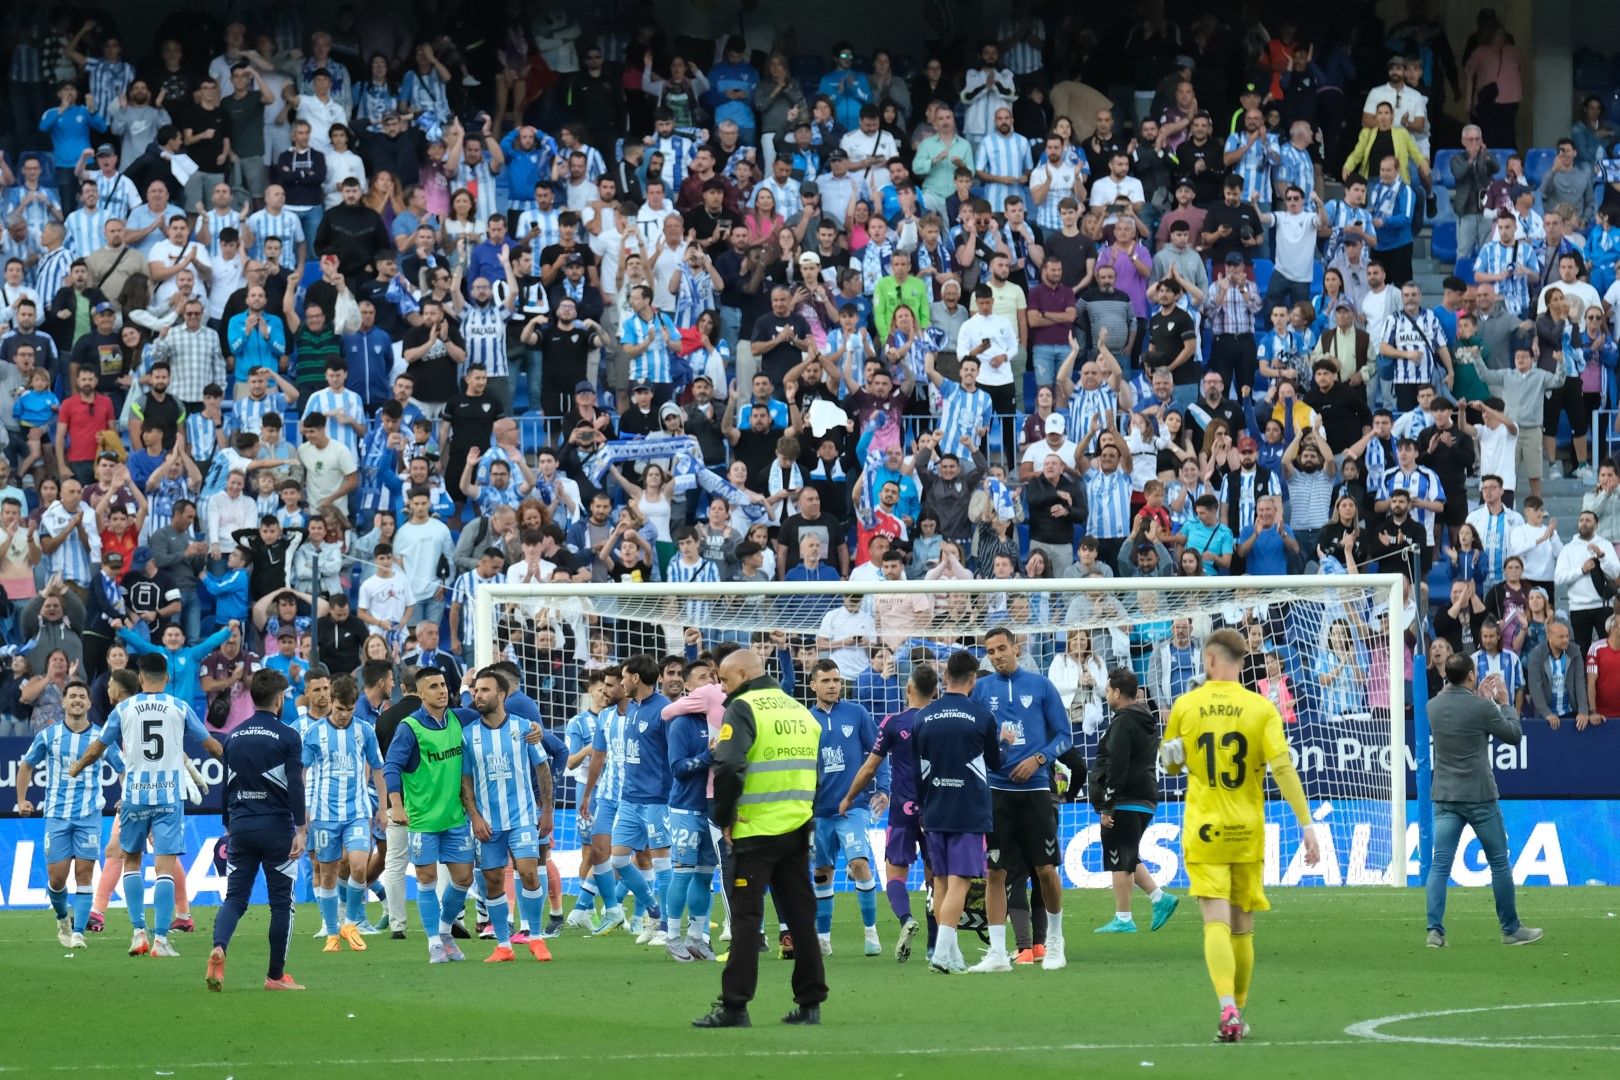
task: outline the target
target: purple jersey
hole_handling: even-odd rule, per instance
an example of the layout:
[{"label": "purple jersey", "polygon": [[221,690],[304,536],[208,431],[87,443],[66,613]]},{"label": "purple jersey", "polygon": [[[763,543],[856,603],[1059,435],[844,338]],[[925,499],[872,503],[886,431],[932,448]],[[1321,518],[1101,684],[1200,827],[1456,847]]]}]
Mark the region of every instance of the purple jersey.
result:
[{"label": "purple jersey", "polygon": [[879,727],[872,753],[889,759],[891,769],[890,792],[891,799],[889,812],[891,823],[900,818],[913,821],[919,816],[917,755],[912,740],[916,709],[906,709],[885,718]]}]

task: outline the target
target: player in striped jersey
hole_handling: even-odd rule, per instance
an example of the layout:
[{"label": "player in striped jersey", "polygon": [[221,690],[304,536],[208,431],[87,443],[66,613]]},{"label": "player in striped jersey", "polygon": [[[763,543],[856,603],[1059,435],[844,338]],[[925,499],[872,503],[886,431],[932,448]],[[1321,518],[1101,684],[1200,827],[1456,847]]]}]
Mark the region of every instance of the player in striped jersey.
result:
[{"label": "player in striped jersey", "polygon": [[210,194],[211,206],[207,211],[199,215],[196,240],[207,247],[210,255],[217,259],[220,254],[221,232],[228,228],[237,230],[244,251],[253,247],[252,230],[245,224],[247,203],[241,211],[231,206],[232,190],[229,184],[222,181],[214,185]]},{"label": "player in striped jersey", "polygon": [[[507,712],[505,703],[511,687],[505,676],[487,667],[474,679],[473,704],[482,721],[463,728],[462,797],[478,847],[477,864],[483,875],[487,906],[498,944],[485,963],[512,962],[509,904],[505,894],[504,872],[509,861],[514,865],[520,884],[523,922],[534,928],[542,927],[545,890],[539,875],[539,841],[551,832],[553,813],[553,782],[550,768],[541,746],[524,741],[532,724]],[[548,947],[537,935],[526,942],[537,962],[551,959]],[[540,790],[537,799],[530,771]]]},{"label": "player in striped jersey", "polygon": [[302,224],[296,214],[285,210],[286,192],[282,185],[271,183],[265,189],[263,207],[248,216],[245,225],[254,241],[249,250],[253,258],[264,259],[264,240],[274,237],[281,241],[279,263],[289,271],[300,271],[307,239]]},{"label": "player in striped jersey", "polygon": [[[32,814],[36,808],[26,795],[37,770],[44,767],[46,795],[43,806],[45,822],[44,849],[48,879],[47,894],[56,917],[58,942],[66,948],[86,948],[84,935],[94,896],[90,881],[100,854],[102,795],[99,769],[79,779],[69,775],[70,766],[84,755],[101,731],[90,724],[91,699],[87,685],[76,679],[65,686],[62,695],[64,719],[37,733],[17,769],[17,813],[21,818]],[[72,912],[70,917],[66,887],[70,868],[76,881]],[[120,755],[115,748],[107,758],[115,772],[123,771]]]},{"label": "player in striped jersey", "polygon": [[602,921],[592,930],[596,934],[607,933],[625,924],[619,885],[610,861],[612,832],[624,783],[625,733],[626,719],[622,707],[624,695],[620,670],[613,666],[605,672],[603,679],[604,707],[599,714],[591,745],[590,763],[578,805],[581,819],[587,823],[591,854],[594,868],[593,877],[604,908]]},{"label": "player in striped jersey", "polygon": [[[566,723],[566,775],[574,781],[577,790],[584,791],[599,717],[607,708],[603,670],[594,668],[584,674],[585,695],[583,707]],[[592,913],[598,892],[592,869],[594,864],[593,849],[589,843],[581,844],[581,858],[578,876],[580,891],[574,907],[568,914],[566,925],[588,930],[592,929]],[[577,833],[584,838],[589,832],[589,819],[581,809]]]},{"label": "player in striped jersey", "polygon": [[[164,692],[168,682],[168,660],[161,652],[140,655],[137,664],[142,692],[117,704],[105,726],[70,770],[70,776],[78,777],[115,744],[120,746],[125,769],[123,799],[117,818],[124,857],[123,889],[134,929],[129,955],[179,956],[168,942],[168,931],[173,921],[178,857],[183,851],[183,793],[190,768],[183,741],[188,737],[201,742],[203,750],[215,758],[223,758],[223,746],[209,734],[188,703]],[[148,944],[145,920],[142,856],[150,837],[157,874],[154,890],[156,925],[152,941]],[[229,629],[239,633],[240,625],[232,619]]]},{"label": "player in striped jersey", "polygon": [[[507,327],[519,294],[511,264],[509,246],[500,246],[498,257],[505,276],[504,298],[496,298],[490,281],[482,276],[470,283],[471,301],[465,301],[461,287],[461,268],[458,267],[452,282],[452,301],[454,313],[459,320],[466,352],[465,367],[482,366],[491,380],[508,380]],[[510,394],[497,391],[491,395],[504,401]]]},{"label": "player in striped jersey", "polygon": [[343,942],[353,951],[366,951],[359,924],[364,920],[365,887],[347,889],[344,919],[339,923],[337,885],[340,878],[363,883],[367,878],[372,824],[382,825],[385,820],[381,807],[387,803],[381,756],[373,728],[353,718],[360,692],[352,677],[345,675],[331,681],[329,714],[309,725],[302,738],[312,849],[316,863],[315,895],[327,936],[324,952],[339,952]]}]

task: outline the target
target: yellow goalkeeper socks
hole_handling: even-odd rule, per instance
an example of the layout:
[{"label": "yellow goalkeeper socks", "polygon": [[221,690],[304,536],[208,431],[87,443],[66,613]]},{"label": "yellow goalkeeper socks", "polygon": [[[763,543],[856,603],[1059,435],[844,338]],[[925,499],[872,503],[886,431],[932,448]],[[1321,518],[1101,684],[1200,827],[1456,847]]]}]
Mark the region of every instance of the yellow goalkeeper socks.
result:
[{"label": "yellow goalkeeper socks", "polygon": [[1223,1000],[1235,998],[1234,986],[1236,963],[1234,952],[1234,940],[1229,926],[1225,923],[1208,922],[1204,924],[1204,947],[1206,962],[1215,992]]},{"label": "yellow goalkeeper socks", "polygon": [[1245,1009],[1253,974],[1254,964],[1254,941],[1252,928],[1249,932],[1230,935],[1230,945],[1235,963],[1234,992],[1235,1003],[1239,1009]]}]

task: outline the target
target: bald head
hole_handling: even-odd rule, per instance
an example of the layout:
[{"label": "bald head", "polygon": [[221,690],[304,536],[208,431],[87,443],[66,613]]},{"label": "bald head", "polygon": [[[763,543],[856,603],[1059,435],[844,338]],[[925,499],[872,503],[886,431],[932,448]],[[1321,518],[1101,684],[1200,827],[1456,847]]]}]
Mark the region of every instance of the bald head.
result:
[{"label": "bald head", "polygon": [[720,667],[720,680],[728,695],[735,694],[748,682],[765,674],[763,665],[759,657],[749,649],[740,649],[723,658]]}]

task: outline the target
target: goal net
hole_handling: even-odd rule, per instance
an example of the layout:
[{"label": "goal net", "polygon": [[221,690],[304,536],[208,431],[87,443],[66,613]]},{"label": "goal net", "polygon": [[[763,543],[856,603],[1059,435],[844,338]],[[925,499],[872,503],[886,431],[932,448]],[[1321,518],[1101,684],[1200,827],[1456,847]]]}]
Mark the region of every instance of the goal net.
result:
[{"label": "goal net", "polygon": [[[1236,628],[1251,642],[1242,680],[1278,706],[1311,807],[1323,859],[1313,868],[1304,864],[1300,828],[1268,777],[1265,881],[1271,885],[1404,884],[1406,855],[1405,653],[1400,639],[1407,601],[1395,574],[1261,578],[1045,579],[791,583],[492,584],[479,586],[474,605],[474,658],[481,665],[505,658],[516,662],[550,729],[562,736],[570,719],[588,705],[587,673],[644,652],[657,660],[690,659],[728,640],[759,652],[768,673],[808,706],[813,664],[830,657],[845,677],[844,696],[866,708],[877,722],[906,707],[904,685],[914,664],[943,662],[956,649],[982,653],[985,631],[1008,626],[1018,639],[1021,666],[1049,677],[1068,706],[1074,740],[1089,767],[1108,721],[1104,695],[1108,671],[1129,665],[1162,725],[1174,700],[1203,677],[1201,643],[1216,628]],[[1105,886],[1096,813],[1071,792],[1058,808],[1066,885]],[[1180,849],[1182,779],[1161,776],[1162,805],[1142,844],[1143,861],[1163,885],[1186,884]],[[558,814],[558,868],[572,874],[575,814]],[[584,768],[556,787],[561,804],[574,805]],[[874,821],[874,852],[881,851],[882,817]]]}]

